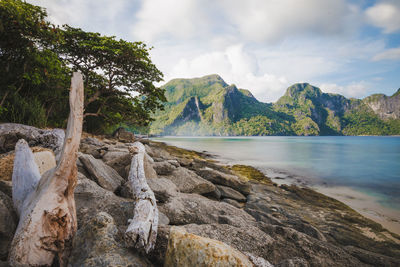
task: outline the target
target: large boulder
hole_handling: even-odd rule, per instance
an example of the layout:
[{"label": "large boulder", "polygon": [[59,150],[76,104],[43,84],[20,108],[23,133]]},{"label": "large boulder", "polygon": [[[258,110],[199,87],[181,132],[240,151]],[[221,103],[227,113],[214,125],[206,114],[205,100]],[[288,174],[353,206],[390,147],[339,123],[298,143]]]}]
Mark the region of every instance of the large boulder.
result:
[{"label": "large boulder", "polygon": [[140,257],[137,252],[124,247],[122,240],[118,234],[118,230],[115,224],[112,216],[104,212],[100,212],[89,221],[82,227],[78,231],[73,241],[73,247],[71,255],[69,259],[69,266],[97,266],[101,267],[116,266],[137,267],[154,266],[143,257]]},{"label": "large boulder", "polygon": [[156,146],[151,146],[146,144],[145,147],[146,153],[150,155],[153,158],[159,158],[165,160],[170,160],[175,158],[169,154],[166,150]]},{"label": "large boulder", "polygon": [[240,202],[246,202],[246,198],[244,195],[237,191],[229,187],[225,186],[217,185],[222,197],[225,198],[236,200]]},{"label": "large boulder", "polygon": [[19,139],[24,139],[28,142],[29,146],[39,146],[49,148],[53,150],[55,154],[57,159],[62,149],[64,141],[65,135],[64,130],[60,129],[45,130],[30,126],[20,124],[12,123],[4,123],[0,125],[0,153],[8,152],[9,151],[14,150],[16,144]]},{"label": "large boulder", "polygon": [[13,203],[10,197],[0,191],[0,260],[6,260],[11,242],[13,238],[17,225],[18,221],[16,213],[13,207]]},{"label": "large boulder", "polygon": [[147,182],[149,186],[152,190],[154,193],[157,200],[157,201],[162,202],[166,202],[170,199],[178,195],[178,189],[176,185],[168,179],[162,178],[159,178],[155,179],[148,179]]},{"label": "large boulder", "polygon": [[102,187],[113,192],[125,181],[114,169],[107,165],[102,161],[98,159],[95,159],[92,155],[82,154],[79,158],[82,163],[87,171],[90,175],[90,178],[96,182]]},{"label": "large boulder", "polygon": [[135,205],[135,200],[123,198],[117,196],[113,193],[100,187],[97,183],[87,178],[82,174],[78,172],[78,181],[74,193],[76,205],[78,223],[78,227],[82,226],[92,218],[96,214],[101,211],[106,212],[111,215],[118,226],[126,227],[129,219],[133,218]]},{"label": "large boulder", "polygon": [[132,160],[132,154],[128,153],[125,153],[111,160],[104,162],[118,172],[119,175],[125,179],[127,179],[129,173],[126,172],[126,167],[130,165]]},{"label": "large boulder", "polygon": [[187,267],[198,266],[254,266],[247,256],[226,244],[216,240],[205,238],[187,233],[184,229],[176,227],[172,227],[170,231],[170,236],[164,266],[168,267],[177,266]]},{"label": "large boulder", "polygon": [[170,162],[166,161],[162,161],[160,162],[154,162],[153,167],[157,174],[160,175],[169,175],[175,170],[177,166],[172,165]]},{"label": "large boulder", "polygon": [[228,224],[240,227],[244,227],[255,224],[255,219],[244,211],[226,203],[211,200],[198,194],[187,194],[181,193],[165,204],[159,206],[159,210],[169,217],[171,225],[181,225],[193,223],[198,224],[211,224],[213,223]]},{"label": "large boulder", "polygon": [[225,186],[230,187],[240,192],[245,195],[248,195],[250,192],[251,186],[248,182],[241,180],[238,176],[227,174],[207,167],[197,170],[196,173],[203,178],[215,184],[221,185]]},{"label": "large boulder", "polygon": [[164,177],[169,179],[178,187],[181,192],[188,193],[192,193],[203,194],[215,191],[215,185],[199,176],[194,172],[190,170],[183,167],[178,167],[173,171],[171,175]]},{"label": "large boulder", "polygon": [[249,225],[245,227],[236,227],[231,225],[225,224],[189,224],[183,226],[187,232],[195,234],[203,237],[212,238],[218,240],[227,244],[244,253],[250,253],[258,257],[266,258],[271,245],[274,241],[270,236],[255,226]]}]

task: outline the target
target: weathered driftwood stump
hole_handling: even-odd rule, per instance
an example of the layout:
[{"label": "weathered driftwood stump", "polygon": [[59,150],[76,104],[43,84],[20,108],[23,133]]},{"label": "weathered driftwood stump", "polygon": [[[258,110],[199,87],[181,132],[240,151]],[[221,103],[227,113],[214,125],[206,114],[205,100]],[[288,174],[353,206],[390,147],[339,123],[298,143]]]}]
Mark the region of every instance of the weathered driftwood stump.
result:
[{"label": "weathered driftwood stump", "polygon": [[20,218],[18,226],[10,248],[9,263],[13,266],[50,266],[56,257],[61,266],[67,264],[65,260],[69,253],[70,243],[76,231],[77,226],[74,191],[77,181],[77,169],[76,162],[82,129],[83,109],[83,82],[81,73],[74,73],[71,80],[70,101],[70,112],[66,134],[63,146],[57,166],[40,177],[30,149],[24,140],[19,140],[16,146],[14,168],[12,180],[13,186],[13,199]]},{"label": "weathered driftwood stump", "polygon": [[155,197],[153,192],[148,185],[145,176],[144,165],[145,147],[139,142],[135,142],[130,150],[134,155],[132,159],[131,166],[128,178],[132,188],[134,200],[136,198],[136,204],[133,219],[129,220],[129,225],[126,231],[126,236],[132,240],[137,248],[143,248],[147,253],[154,248],[156,242],[158,223],[158,211]]}]

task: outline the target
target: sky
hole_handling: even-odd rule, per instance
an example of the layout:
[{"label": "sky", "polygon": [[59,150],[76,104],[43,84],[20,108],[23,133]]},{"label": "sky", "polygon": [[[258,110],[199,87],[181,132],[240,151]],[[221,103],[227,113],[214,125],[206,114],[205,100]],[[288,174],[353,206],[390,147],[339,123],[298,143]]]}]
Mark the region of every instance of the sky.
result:
[{"label": "sky", "polygon": [[220,0],[29,0],[29,2],[46,8],[51,22],[58,25],[68,24],[86,30],[114,36],[130,41],[142,41],[152,48],[151,59],[164,74],[164,83],[174,78],[188,78],[199,77],[210,74],[218,74],[228,83],[250,90],[257,99],[264,102],[273,102],[283,95],[287,87],[298,82],[306,82],[321,88],[323,92],[338,93],[348,97],[362,98],[374,93],[383,93],[391,96],[400,86],[400,0]]}]

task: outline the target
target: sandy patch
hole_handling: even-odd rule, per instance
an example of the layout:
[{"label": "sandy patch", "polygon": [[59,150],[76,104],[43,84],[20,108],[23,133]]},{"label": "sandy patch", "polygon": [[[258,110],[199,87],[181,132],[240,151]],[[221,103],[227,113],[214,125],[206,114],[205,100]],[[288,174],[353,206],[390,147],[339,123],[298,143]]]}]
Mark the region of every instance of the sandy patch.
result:
[{"label": "sandy patch", "polygon": [[[394,233],[400,235],[400,211],[386,207],[382,206],[375,197],[360,192],[347,187],[326,187],[320,186],[318,187],[312,187],[317,191],[321,193],[336,199],[344,203],[352,208],[364,216],[380,224],[385,228]],[[396,243],[400,240],[394,239],[388,233],[387,237],[392,238]],[[365,233],[367,235],[369,234]]]}]

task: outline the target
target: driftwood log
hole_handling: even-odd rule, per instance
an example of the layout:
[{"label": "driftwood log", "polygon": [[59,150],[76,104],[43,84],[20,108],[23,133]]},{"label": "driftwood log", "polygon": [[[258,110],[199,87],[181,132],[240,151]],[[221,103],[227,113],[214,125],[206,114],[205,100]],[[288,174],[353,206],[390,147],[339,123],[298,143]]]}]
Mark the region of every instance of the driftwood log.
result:
[{"label": "driftwood log", "polygon": [[48,171],[40,178],[28,145],[25,141],[21,140],[17,143],[12,181],[13,185],[13,199],[20,218],[18,226],[11,245],[9,263],[13,266],[52,266],[54,259],[58,260],[59,266],[65,266],[69,251],[72,238],[76,232],[77,226],[74,191],[77,181],[77,171],[76,160],[82,131],[83,109],[83,82],[81,73],[74,73],[71,80],[70,99],[70,111],[65,139],[57,166],[53,169]]},{"label": "driftwood log", "polygon": [[134,199],[136,199],[136,204],[133,219],[129,220],[129,225],[125,233],[128,238],[132,240],[137,248],[144,249],[147,253],[154,248],[157,236],[158,220],[158,211],[155,197],[153,192],[148,185],[146,180],[144,166],[145,148],[141,142],[135,142],[130,148],[130,150],[134,155],[132,159],[131,166],[128,178],[131,185]]}]

